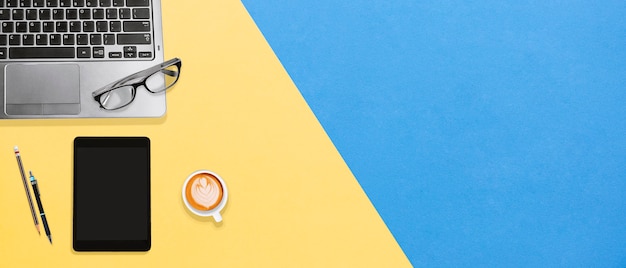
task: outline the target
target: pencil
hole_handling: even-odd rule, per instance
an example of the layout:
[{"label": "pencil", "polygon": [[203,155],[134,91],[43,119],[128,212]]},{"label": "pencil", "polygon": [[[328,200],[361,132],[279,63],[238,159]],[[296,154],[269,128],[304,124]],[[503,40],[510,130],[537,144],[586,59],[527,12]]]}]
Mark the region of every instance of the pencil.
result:
[{"label": "pencil", "polygon": [[21,175],[23,184],[27,198],[35,226],[39,234],[40,234],[40,230],[39,225],[34,208],[31,196],[30,197],[30,192],[28,188],[28,185],[24,171],[22,162],[18,147],[16,146],[15,145],[14,150],[18,165]]}]

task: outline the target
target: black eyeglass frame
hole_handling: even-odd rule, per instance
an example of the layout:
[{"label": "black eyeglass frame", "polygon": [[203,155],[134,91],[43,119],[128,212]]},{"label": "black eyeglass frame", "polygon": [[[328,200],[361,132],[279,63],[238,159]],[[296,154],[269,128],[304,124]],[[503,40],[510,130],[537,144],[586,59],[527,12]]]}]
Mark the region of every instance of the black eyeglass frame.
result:
[{"label": "black eyeglass frame", "polygon": [[[92,96],[102,109],[109,110],[115,110],[120,109],[129,105],[134,101],[138,87],[143,86],[149,93],[159,93],[165,91],[177,83],[179,79],[182,68],[182,61],[178,58],[174,58],[162,63],[141,71],[135,73],[107,85],[93,92]],[[105,94],[123,87],[127,87],[129,86],[133,88],[131,101],[119,107],[113,108],[105,108],[101,101],[101,97]],[[176,77],[175,81],[163,88],[157,91],[150,90],[146,85],[146,80],[158,72],[162,72],[167,75]],[[177,73],[165,68],[176,65],[178,70]],[[138,79],[142,79],[140,81],[132,83],[130,82]]]}]

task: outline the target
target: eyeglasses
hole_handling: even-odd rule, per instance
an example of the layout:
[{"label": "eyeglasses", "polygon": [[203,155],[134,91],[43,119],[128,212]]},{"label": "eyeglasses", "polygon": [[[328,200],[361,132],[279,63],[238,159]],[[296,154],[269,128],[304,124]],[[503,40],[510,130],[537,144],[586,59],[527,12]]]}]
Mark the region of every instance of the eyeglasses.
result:
[{"label": "eyeglasses", "polygon": [[136,95],[137,88],[142,86],[151,93],[158,93],[163,92],[175,84],[179,79],[182,63],[179,58],[174,58],[163,63],[133,74],[121,79],[93,92],[92,96],[100,105],[104,110],[114,110],[122,108],[132,103]]}]

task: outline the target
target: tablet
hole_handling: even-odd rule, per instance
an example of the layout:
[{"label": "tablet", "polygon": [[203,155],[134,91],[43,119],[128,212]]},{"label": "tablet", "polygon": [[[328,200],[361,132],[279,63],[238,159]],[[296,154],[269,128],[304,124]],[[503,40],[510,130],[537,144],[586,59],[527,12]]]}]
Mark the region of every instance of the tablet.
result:
[{"label": "tablet", "polygon": [[73,194],[73,247],[75,251],[148,251],[151,245],[150,188],[150,140],[145,137],[77,137],[74,141]]}]

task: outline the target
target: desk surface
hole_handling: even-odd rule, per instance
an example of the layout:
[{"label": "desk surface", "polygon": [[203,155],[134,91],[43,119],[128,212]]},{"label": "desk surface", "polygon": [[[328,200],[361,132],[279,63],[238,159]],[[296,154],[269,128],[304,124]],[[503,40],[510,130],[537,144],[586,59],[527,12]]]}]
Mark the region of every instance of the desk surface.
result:
[{"label": "desk surface", "polygon": [[[17,120],[0,120],[0,183],[0,267],[102,267],[141,266],[184,267],[204,263],[217,267],[253,267],[334,266],[349,267],[380,266],[389,267],[410,266],[409,262],[377,213],[241,3],[237,1],[167,1],[163,2],[165,58],[180,57],[183,61],[182,79],[168,94],[168,111],[166,117],[153,119],[93,119]],[[72,250],[72,142],[75,136],[149,136],[152,142],[152,249],[145,253],[77,253]],[[185,210],[180,194],[182,184],[187,176],[197,169],[210,169],[221,175],[229,187],[229,202],[223,212],[224,221],[217,225],[212,219],[198,218]],[[26,169],[36,173],[55,244],[50,245],[44,235],[38,236],[34,228],[12,150],[15,145],[19,146]],[[200,38],[192,34],[192,30],[202,32]]]}]

